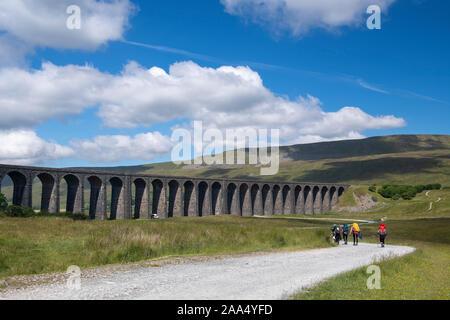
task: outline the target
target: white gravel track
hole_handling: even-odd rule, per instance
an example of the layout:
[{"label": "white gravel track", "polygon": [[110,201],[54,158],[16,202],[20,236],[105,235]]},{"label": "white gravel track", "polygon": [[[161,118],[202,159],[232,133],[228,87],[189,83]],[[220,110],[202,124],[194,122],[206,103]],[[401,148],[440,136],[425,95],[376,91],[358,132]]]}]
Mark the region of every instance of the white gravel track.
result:
[{"label": "white gravel track", "polygon": [[160,267],[147,267],[135,270],[114,272],[104,277],[81,280],[81,289],[77,291],[68,289],[65,283],[54,284],[9,291],[0,293],[0,299],[17,299],[21,300],[34,299],[45,300],[62,299],[66,300],[75,299],[133,299],[137,300],[144,299],[158,300],[162,299],[175,300],[184,299],[191,300],[206,299],[247,299],[252,300],[275,299],[283,299],[303,288],[312,286],[325,279],[350,270],[371,264],[384,258],[392,258],[413,252],[415,248],[402,246],[387,246],[382,249],[379,245],[362,243],[357,246],[350,245],[323,249],[244,256],[201,262],[191,262],[177,265],[171,264]]}]

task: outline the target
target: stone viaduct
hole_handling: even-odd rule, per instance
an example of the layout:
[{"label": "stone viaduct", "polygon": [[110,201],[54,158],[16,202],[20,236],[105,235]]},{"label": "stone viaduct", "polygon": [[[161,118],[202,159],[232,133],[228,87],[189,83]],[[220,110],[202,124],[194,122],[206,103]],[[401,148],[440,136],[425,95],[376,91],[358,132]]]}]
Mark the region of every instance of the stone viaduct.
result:
[{"label": "stone viaduct", "polygon": [[[32,195],[33,181],[36,177],[42,182],[41,210],[51,213],[60,213],[60,184],[64,180],[67,185],[66,212],[84,213],[85,203],[85,186],[90,186],[89,207],[90,219],[117,219],[150,218],[152,214],[158,214],[160,218],[191,216],[205,216],[223,214],[231,214],[241,216],[297,214],[307,215],[320,214],[337,203],[340,196],[348,189],[349,185],[285,182],[269,182],[238,180],[190,178],[182,177],[166,177],[141,174],[108,172],[79,169],[61,169],[0,165],[0,189],[3,178],[8,175],[13,182],[13,205],[32,207]],[[107,197],[107,188],[110,188],[111,198]]]}]

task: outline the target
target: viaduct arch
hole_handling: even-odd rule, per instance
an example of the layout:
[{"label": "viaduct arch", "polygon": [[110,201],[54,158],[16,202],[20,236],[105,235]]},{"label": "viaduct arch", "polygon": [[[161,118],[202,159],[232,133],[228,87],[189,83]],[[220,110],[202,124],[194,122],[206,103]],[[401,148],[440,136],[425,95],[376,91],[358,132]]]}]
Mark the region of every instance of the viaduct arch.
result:
[{"label": "viaduct arch", "polygon": [[[230,214],[239,216],[296,214],[303,215],[321,214],[338,203],[340,196],[348,189],[349,185],[299,182],[270,182],[218,179],[154,176],[129,173],[115,173],[83,169],[59,169],[35,167],[0,165],[0,189],[3,178],[9,176],[13,183],[13,204],[21,206],[32,207],[32,197],[33,181],[36,177],[42,182],[41,210],[53,213],[60,213],[60,185],[63,180],[67,185],[67,195],[63,201],[66,205],[66,211],[74,213],[84,213],[87,204],[90,218],[99,220],[114,219],[124,220],[129,219],[150,218],[152,214],[158,214],[160,218],[191,216],[206,216],[224,214]],[[90,188],[89,203],[85,202],[85,186]],[[112,196],[108,199],[108,190]]]}]

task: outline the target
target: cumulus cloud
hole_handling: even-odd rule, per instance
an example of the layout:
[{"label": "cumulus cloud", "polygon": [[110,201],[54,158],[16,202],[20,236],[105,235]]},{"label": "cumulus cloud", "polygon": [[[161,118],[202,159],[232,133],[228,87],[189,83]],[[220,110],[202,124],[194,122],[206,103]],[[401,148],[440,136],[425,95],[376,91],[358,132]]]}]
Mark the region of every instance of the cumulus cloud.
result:
[{"label": "cumulus cloud", "polygon": [[33,130],[1,130],[0,135],[0,163],[24,165],[32,165],[46,163],[56,160],[66,158],[74,158],[84,160],[93,163],[116,163],[126,161],[149,161],[166,156],[171,150],[173,143],[168,136],[165,136],[158,132],[151,132],[138,134],[133,137],[122,135],[113,135],[97,136],[91,139],[79,140],[73,140],[66,146],[50,141],[46,141],[38,136]]},{"label": "cumulus cloud", "polygon": [[169,72],[156,67],[148,69],[132,62],[125,66],[122,74],[114,75],[101,72],[91,66],[66,66],[60,67],[46,62],[41,70],[27,71],[16,69],[7,69],[0,71],[0,110],[4,116],[0,118],[0,130],[14,126],[32,127],[53,118],[79,114],[89,107],[99,106],[98,114],[106,125],[112,128],[126,128],[149,127],[157,123],[169,122],[179,119],[203,120],[205,128],[281,128],[281,139],[285,142],[297,141],[301,136],[316,137],[316,141],[361,137],[361,132],[368,129],[389,129],[405,126],[405,120],[391,115],[372,116],[357,107],[345,107],[335,112],[325,112],[319,99],[308,95],[292,100],[287,97],[277,95],[265,87],[259,74],[248,67],[232,67],[206,68],[191,62],[176,63],[170,67]]},{"label": "cumulus cloud", "polygon": [[220,0],[225,7],[226,12],[233,15],[241,16],[253,22],[267,27],[276,33],[288,31],[297,36],[302,35],[315,28],[330,30],[346,26],[353,26],[361,22],[366,10],[369,5],[379,5],[384,11],[396,0],[286,0]]},{"label": "cumulus cloud", "polygon": [[165,156],[170,152],[173,144],[169,137],[165,136],[158,132],[147,132],[149,133],[138,134],[133,137],[122,135],[98,136],[91,140],[75,140],[71,142],[71,146],[76,152],[79,158],[90,161],[94,163],[109,163],[120,162],[126,160],[148,161]]},{"label": "cumulus cloud", "polygon": [[108,76],[89,66],[72,66],[58,67],[48,63],[44,63],[41,70],[30,71],[17,68],[8,68],[0,69],[0,109],[1,113],[0,122],[0,129],[8,129],[20,127],[33,127],[53,118],[61,118],[67,116],[81,114],[86,108],[95,105],[97,91],[101,89]]},{"label": "cumulus cloud", "polygon": [[[8,37],[1,40],[3,46],[18,46],[22,49],[15,54],[23,61],[25,54],[35,47],[49,47],[59,49],[71,49],[94,50],[110,41],[120,40],[129,25],[129,18],[135,9],[130,0],[101,1],[95,0],[42,0],[38,1],[32,0],[20,0],[8,1],[0,1],[0,32],[4,32]],[[69,16],[66,9],[71,5],[77,5],[81,10],[81,30],[69,30],[66,25]],[[9,65],[3,56],[0,52],[0,66]],[[23,48],[27,48],[26,52]]]},{"label": "cumulus cloud", "polygon": [[74,155],[73,149],[60,145],[54,142],[47,142],[36,135],[36,133],[30,130],[4,130],[0,132],[0,163],[4,163],[22,165],[26,165],[37,164],[53,160],[70,157]]}]

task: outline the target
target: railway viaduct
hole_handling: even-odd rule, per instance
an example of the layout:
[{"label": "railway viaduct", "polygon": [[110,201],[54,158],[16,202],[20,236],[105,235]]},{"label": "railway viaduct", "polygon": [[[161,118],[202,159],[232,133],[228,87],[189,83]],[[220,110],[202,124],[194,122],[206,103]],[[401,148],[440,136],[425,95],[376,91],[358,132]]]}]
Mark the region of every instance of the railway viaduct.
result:
[{"label": "railway viaduct", "polygon": [[[75,169],[59,169],[4,165],[0,165],[0,189],[3,178],[8,175],[13,182],[13,205],[32,207],[32,195],[33,181],[36,177],[42,182],[41,211],[60,213],[60,185],[63,180],[67,183],[66,212],[85,213],[85,188],[89,187],[89,215],[92,220],[150,218],[152,214],[158,214],[160,218],[191,216],[205,216],[223,214],[231,214],[241,216],[297,214],[307,215],[320,214],[337,203],[340,196],[348,189],[349,185],[315,183],[285,182],[269,182],[241,180],[211,179],[159,176]],[[111,195],[107,197],[108,189]]]}]

